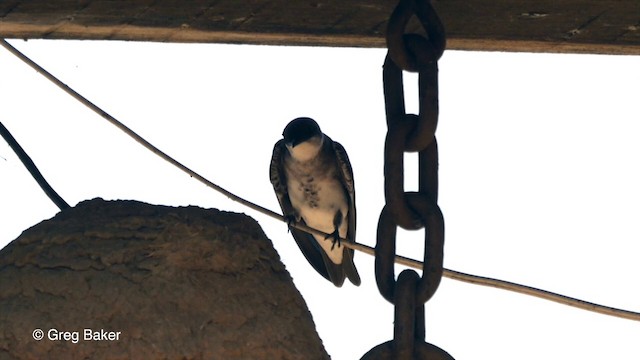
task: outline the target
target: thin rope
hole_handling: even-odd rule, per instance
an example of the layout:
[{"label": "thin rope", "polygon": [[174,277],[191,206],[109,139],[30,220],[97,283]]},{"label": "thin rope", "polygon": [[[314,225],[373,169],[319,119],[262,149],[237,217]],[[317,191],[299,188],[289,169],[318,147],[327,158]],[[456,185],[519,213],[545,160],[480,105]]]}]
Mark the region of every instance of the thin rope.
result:
[{"label": "thin rope", "polygon": [[[70,95],[117,127],[153,153],[175,166],[187,174],[231,199],[261,213],[283,222],[287,222],[283,216],[266,208],[246,200],[217,185],[170,157],[113,117],[75,91],[9,44],[6,40],[0,38],[0,44],[9,51]],[[444,269],[443,276],[456,280],[468,283],[502,289],[536,297],[585,310],[607,315],[636,321],[640,321],[640,313],[630,311],[597,304],[536,288],[502,280],[463,273],[454,270]],[[363,252],[372,255],[376,254],[374,248],[341,238],[341,243],[348,248]],[[395,263],[419,269],[423,268],[423,263],[406,257],[395,255]],[[324,237],[331,235],[309,227],[303,224],[290,224],[291,227],[313,234]]]},{"label": "thin rope", "polygon": [[0,134],[15,153],[37,183],[53,203],[61,210],[70,208],[67,202],[51,187],[32,160],[4,125],[0,121]]}]

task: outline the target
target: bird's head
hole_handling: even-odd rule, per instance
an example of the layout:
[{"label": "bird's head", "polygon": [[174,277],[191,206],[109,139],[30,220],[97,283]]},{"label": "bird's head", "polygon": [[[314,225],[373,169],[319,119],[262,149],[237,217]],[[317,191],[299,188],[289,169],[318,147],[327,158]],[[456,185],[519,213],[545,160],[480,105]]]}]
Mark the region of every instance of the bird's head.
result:
[{"label": "bird's head", "polygon": [[283,132],[284,141],[287,148],[292,157],[299,161],[304,161],[309,160],[316,156],[322,147],[324,139],[324,136],[320,129],[319,125],[311,118],[301,117],[293,120],[286,126]]}]

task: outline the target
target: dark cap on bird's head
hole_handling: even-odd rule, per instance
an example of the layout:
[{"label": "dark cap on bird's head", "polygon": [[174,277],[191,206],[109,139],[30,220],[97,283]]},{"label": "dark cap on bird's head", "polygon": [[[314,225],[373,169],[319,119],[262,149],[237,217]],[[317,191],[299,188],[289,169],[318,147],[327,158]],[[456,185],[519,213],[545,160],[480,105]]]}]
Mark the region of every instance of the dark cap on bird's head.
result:
[{"label": "dark cap on bird's head", "polygon": [[286,126],[283,132],[285,143],[289,144],[293,147],[312,138],[313,137],[322,135],[319,125],[313,119],[306,117],[301,117],[293,120]]}]

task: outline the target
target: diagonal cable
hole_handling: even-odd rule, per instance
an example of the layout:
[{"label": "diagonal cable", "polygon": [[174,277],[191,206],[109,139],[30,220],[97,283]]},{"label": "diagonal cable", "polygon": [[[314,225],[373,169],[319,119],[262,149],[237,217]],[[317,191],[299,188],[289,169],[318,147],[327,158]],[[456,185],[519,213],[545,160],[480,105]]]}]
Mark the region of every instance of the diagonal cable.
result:
[{"label": "diagonal cable", "polygon": [[[283,222],[287,222],[283,216],[273,211],[244,199],[213,183],[169,156],[160,150],[100,108],[72,89],[12,46],[5,39],[0,39],[0,44],[9,51],[70,95],[114,125],[152,152],[194,178],[233,200],[261,213]],[[458,272],[454,270],[444,269],[443,276],[456,280],[468,283],[502,289],[536,297],[585,310],[607,315],[636,321],[640,321],[640,313],[597,304],[536,288],[507,281]],[[342,238],[341,243],[347,247],[371,255],[375,254],[372,247]],[[419,269],[423,268],[422,262],[398,255],[395,255],[395,263]],[[302,224],[291,224],[290,226],[303,231],[325,237],[331,235]]]},{"label": "diagonal cable", "polygon": [[0,134],[16,154],[23,164],[45,193],[60,210],[71,208],[68,204],[50,185],[46,180],[28,155],[11,134],[7,128],[0,122]]}]

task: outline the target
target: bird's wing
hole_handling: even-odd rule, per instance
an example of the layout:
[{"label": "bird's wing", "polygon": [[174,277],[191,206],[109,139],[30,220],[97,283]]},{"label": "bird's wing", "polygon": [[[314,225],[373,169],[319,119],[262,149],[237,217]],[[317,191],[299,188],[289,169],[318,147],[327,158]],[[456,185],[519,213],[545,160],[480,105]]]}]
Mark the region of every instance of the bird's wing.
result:
[{"label": "bird's wing", "polygon": [[[356,225],[356,211],[354,178],[352,168],[346,151],[340,143],[333,141],[333,146],[341,177],[340,179],[348,195],[349,203],[348,219],[349,223],[348,226],[347,239],[355,243]],[[360,285],[361,281],[354,263],[353,262],[354,250],[345,248],[345,252],[343,258],[343,267],[346,275],[355,286]]]},{"label": "bird's wing", "polygon": [[283,140],[280,140],[274,145],[272,157],[270,164],[269,173],[270,181],[273,187],[279,203],[285,217],[294,215],[294,210],[289,199],[287,188],[287,181],[284,169],[284,156],[286,151],[287,151]]},{"label": "bird's wing", "polygon": [[[345,275],[342,265],[334,264],[320,246],[314,236],[306,232],[293,228],[290,229],[290,230],[296,242],[308,261],[318,273],[331,282],[337,287],[341,287],[344,283]],[[299,223],[306,225],[306,224],[302,218]],[[331,240],[323,240],[327,242]]]},{"label": "bird's wing", "polygon": [[[303,231],[293,228],[289,228],[298,246],[307,260],[318,273],[337,286],[341,286],[345,276],[341,275],[342,281],[339,281],[340,277],[337,272],[336,265],[332,264],[320,246],[312,235]],[[288,194],[286,176],[284,170],[284,157],[287,151],[282,139],[275,144],[270,165],[270,179],[277,197],[284,216],[297,219],[296,215]],[[304,220],[299,221],[304,224]]]},{"label": "bird's wing", "polygon": [[355,191],[353,173],[351,165],[347,154],[344,148],[340,143],[333,141],[333,146],[340,172],[340,179],[348,195],[349,201],[349,221],[348,234],[347,236],[349,240],[353,241],[355,240],[356,220],[355,197]]}]

